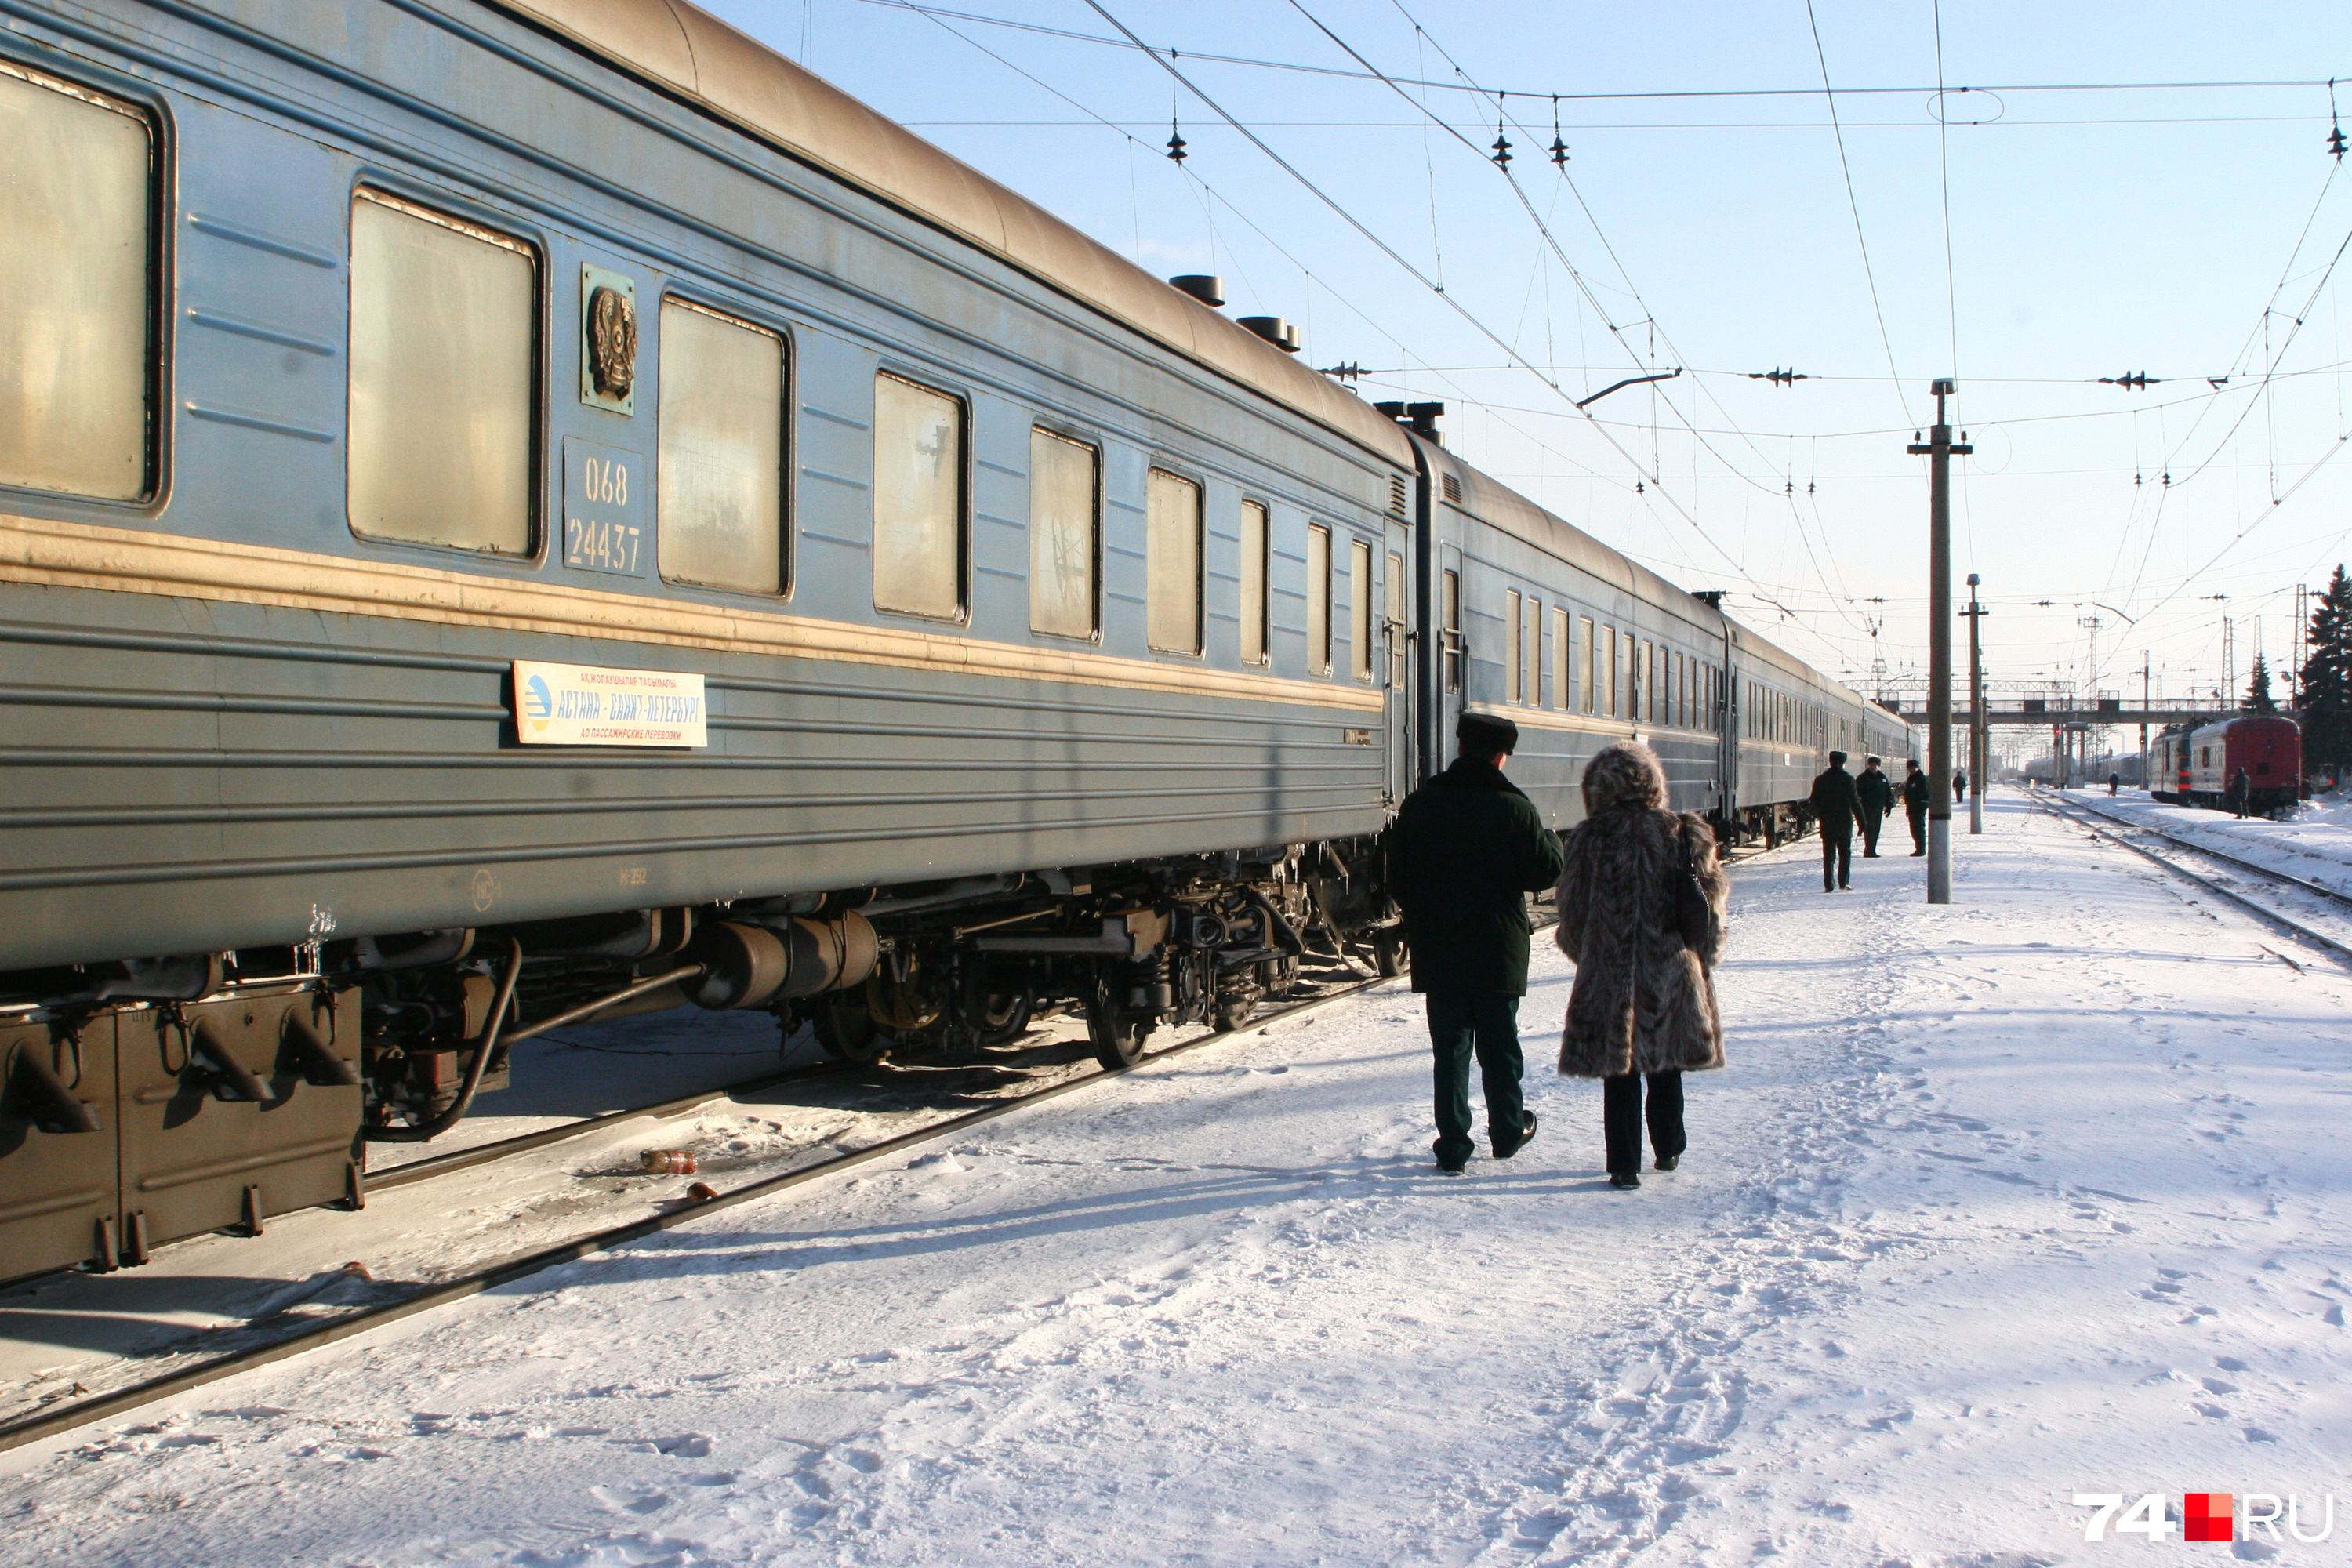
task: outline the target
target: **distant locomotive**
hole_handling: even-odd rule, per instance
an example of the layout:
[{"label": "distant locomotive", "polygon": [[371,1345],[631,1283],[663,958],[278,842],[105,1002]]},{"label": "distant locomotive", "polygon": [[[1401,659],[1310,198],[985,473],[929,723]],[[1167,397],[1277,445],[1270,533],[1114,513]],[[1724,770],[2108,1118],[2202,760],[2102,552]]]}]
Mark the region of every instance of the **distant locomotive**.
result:
[{"label": "distant locomotive", "polygon": [[2152,795],[2161,802],[2227,809],[2230,786],[2242,770],[2248,775],[2248,809],[2261,814],[2295,804],[2301,795],[2302,758],[2299,725],[2293,720],[2281,715],[2241,715],[2201,727],[2172,726],[2157,738],[2151,748]]},{"label": "distant locomotive", "polygon": [[142,1259],[154,1243],[364,1194],[368,1142],[429,1138],[502,1081],[513,1033],[571,1016],[684,1005],[768,1010],[842,1057],[1007,1038],[1042,1005],[1078,1009],[1107,1067],[1132,1063],[1155,1028],[1240,1023],[1311,946],[1402,963],[1378,837],[1401,796],[1446,763],[1463,710],[1507,712],[1528,737],[1513,773],[1557,828],[1580,818],[1580,770],[1612,738],[1642,736],[1665,757],[1675,801],[1735,834],[1787,828],[1827,750],[1910,755],[1908,728],[1814,668],[1444,451],[1425,406],[1393,416],[679,0],[81,0],[0,38],[0,1275]]}]

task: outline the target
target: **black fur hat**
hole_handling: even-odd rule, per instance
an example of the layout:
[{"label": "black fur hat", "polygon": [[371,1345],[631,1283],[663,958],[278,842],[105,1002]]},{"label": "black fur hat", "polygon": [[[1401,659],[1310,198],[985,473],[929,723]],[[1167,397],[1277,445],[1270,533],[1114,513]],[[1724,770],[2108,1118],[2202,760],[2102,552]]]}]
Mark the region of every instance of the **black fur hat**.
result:
[{"label": "black fur hat", "polygon": [[1475,754],[1515,753],[1518,743],[1518,728],[1510,720],[1497,716],[1465,711],[1457,721],[1456,737],[1464,751]]}]

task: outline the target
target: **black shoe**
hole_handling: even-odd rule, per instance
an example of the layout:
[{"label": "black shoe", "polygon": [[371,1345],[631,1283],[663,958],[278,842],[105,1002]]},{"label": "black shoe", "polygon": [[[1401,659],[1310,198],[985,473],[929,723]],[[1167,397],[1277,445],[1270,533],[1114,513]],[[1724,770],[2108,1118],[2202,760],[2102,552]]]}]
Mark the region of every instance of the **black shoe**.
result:
[{"label": "black shoe", "polygon": [[1831,893],[1836,890],[1832,885],[1825,883],[1823,890],[1825,894]]},{"label": "black shoe", "polygon": [[1494,1157],[1498,1160],[1507,1160],[1532,1140],[1538,1124],[1538,1115],[1527,1110],[1522,1130],[1516,1141],[1506,1143],[1497,1139],[1493,1145]]},{"label": "black shoe", "polygon": [[1636,1190],[1642,1185],[1638,1173],[1632,1172],[1611,1173],[1609,1179],[1611,1187],[1619,1190]]},{"label": "black shoe", "polygon": [[1865,850],[1864,853],[1864,858],[1880,858],[1877,852],[1874,850]]},{"label": "black shoe", "polygon": [[1851,890],[1851,884],[1847,882],[1841,882],[1838,886],[1838,890]]},{"label": "black shoe", "polygon": [[1658,1157],[1654,1163],[1654,1169],[1660,1172],[1672,1172],[1677,1168],[1680,1156],[1676,1154]]},{"label": "black shoe", "polygon": [[1441,1161],[1436,1167],[1440,1173],[1449,1174],[1463,1174],[1466,1163],[1448,1163]]},{"label": "black shoe", "polygon": [[1911,858],[1916,858],[1923,857],[1927,853],[1924,848],[1916,848],[1910,853]]}]

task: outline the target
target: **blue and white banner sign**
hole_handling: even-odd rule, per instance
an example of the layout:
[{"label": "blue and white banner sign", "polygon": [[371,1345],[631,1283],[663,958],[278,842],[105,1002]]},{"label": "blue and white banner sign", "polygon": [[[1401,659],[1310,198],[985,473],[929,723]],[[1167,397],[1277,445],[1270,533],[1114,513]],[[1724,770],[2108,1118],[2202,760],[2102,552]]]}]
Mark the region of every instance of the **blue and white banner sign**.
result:
[{"label": "blue and white banner sign", "polygon": [[520,660],[511,665],[517,735],[523,744],[704,748],[708,743],[704,679],[700,673],[623,669]]}]

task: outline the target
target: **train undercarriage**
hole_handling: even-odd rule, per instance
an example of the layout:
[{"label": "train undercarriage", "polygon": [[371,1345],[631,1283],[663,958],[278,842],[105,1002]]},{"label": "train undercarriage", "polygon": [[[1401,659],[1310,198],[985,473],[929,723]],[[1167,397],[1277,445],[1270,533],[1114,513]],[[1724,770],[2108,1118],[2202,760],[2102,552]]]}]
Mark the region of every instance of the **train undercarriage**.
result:
[{"label": "train undercarriage", "polygon": [[226,1227],[257,1235],[268,1216],[325,1203],[364,1205],[368,1142],[427,1142],[509,1081],[514,1046],[563,1026],[686,1005],[773,1014],[782,1044],[806,1026],[829,1055],[866,1063],[906,1049],[976,1054],[1056,1012],[1083,1015],[1095,1056],[1108,1070],[1133,1065],[1156,1032],[1185,1025],[1238,1028],[1260,1002],[1287,990],[1308,954],[1344,957],[1374,973],[1399,973],[1406,954],[1371,837],[1162,859],[394,935],[0,974],[0,1277],[142,1263],[163,1241]]}]

